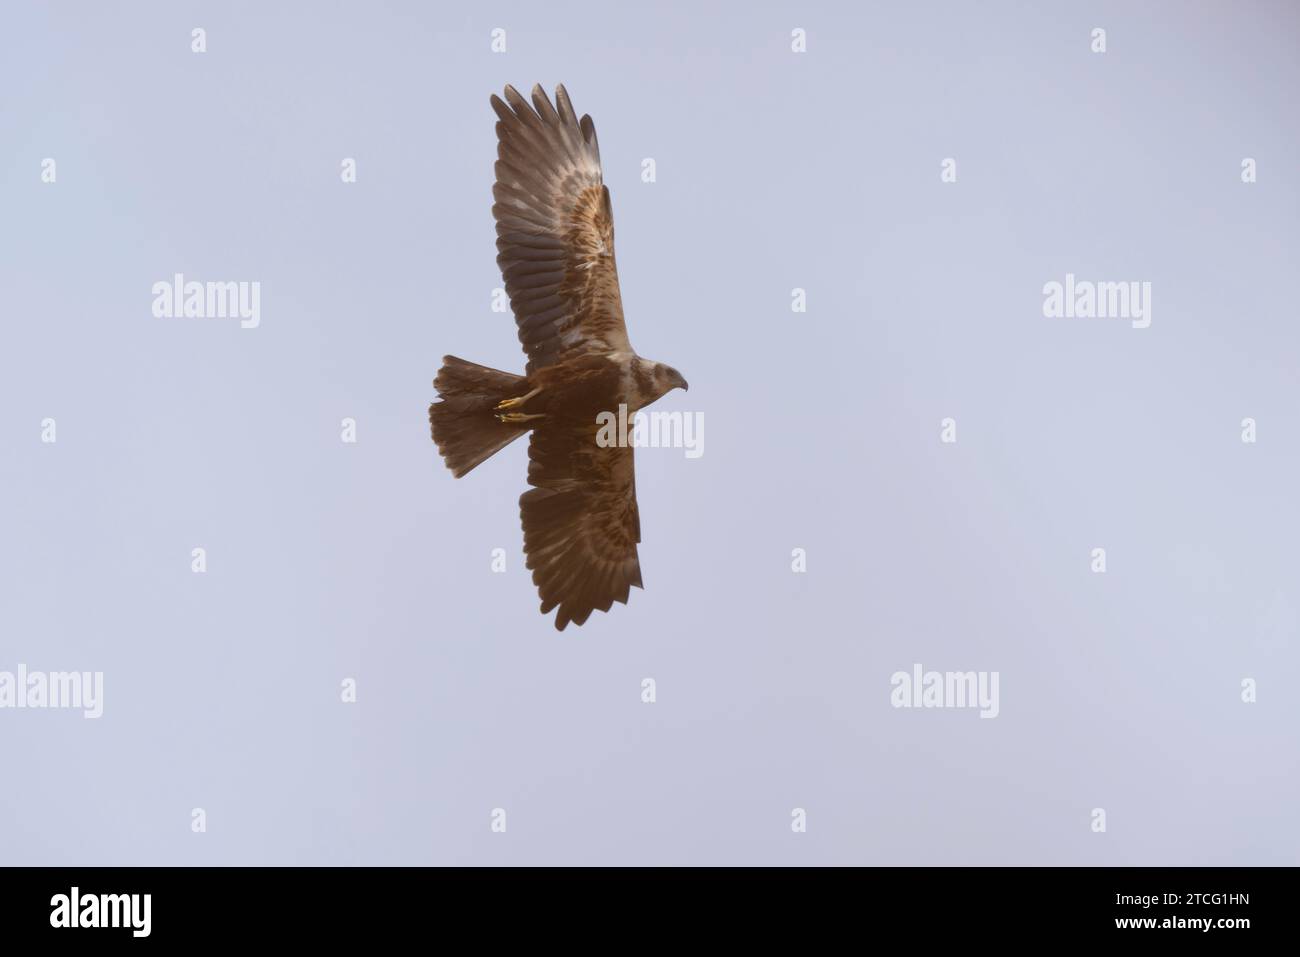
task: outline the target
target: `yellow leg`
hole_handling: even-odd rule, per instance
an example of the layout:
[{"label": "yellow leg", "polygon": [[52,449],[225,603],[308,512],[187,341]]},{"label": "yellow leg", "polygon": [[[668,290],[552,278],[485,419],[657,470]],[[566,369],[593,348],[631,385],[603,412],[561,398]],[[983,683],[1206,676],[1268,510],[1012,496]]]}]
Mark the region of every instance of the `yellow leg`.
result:
[{"label": "yellow leg", "polygon": [[495,411],[500,412],[521,407],[526,402],[540,393],[540,388],[535,388],[523,396],[507,399],[499,403],[495,407]]},{"label": "yellow leg", "polygon": [[541,414],[509,413],[497,413],[497,417],[499,421],[505,424],[521,424],[529,421],[542,419],[546,417]]}]

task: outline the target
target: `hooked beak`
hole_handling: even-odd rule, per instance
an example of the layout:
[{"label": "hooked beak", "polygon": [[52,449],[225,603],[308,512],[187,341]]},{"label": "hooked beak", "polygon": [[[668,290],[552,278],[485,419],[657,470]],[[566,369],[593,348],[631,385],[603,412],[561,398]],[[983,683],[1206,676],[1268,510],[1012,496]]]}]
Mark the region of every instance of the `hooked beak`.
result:
[{"label": "hooked beak", "polygon": [[679,373],[674,370],[674,384],[685,391],[689,390],[688,382]]}]

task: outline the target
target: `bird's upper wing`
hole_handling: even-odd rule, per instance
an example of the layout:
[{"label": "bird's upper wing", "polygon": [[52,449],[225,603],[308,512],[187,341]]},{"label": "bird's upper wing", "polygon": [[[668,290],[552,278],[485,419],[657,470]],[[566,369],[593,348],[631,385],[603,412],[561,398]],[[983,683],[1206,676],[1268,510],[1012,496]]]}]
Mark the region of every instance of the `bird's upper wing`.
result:
[{"label": "bird's upper wing", "polygon": [[520,499],[526,561],[541,598],[543,615],[558,606],[555,626],[562,631],[570,620],[581,626],[595,608],[607,612],[614,601],[627,602],[631,586],[642,587],[637,545],[640,540],[640,522],[635,493],[634,454],[631,446],[600,446],[597,442],[597,425],[561,420],[546,422],[531,433],[528,482],[535,487],[525,492]]},{"label": "bird's upper wing", "polygon": [[505,102],[494,95],[491,102],[500,119],[496,127],[499,142],[493,212],[496,222],[498,259],[528,362],[528,372],[578,353],[631,351],[624,322],[614,254],[613,216],[609,193],[603,183],[596,132],[589,115],[578,120],[563,85],[556,87],[557,111],[539,85],[532,90],[532,107],[511,85],[505,88]]}]

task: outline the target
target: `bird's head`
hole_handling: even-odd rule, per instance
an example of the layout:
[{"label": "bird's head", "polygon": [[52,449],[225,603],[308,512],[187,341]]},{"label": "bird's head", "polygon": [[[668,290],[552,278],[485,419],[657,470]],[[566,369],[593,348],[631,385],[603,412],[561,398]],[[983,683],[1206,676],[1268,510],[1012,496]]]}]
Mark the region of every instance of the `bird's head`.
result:
[{"label": "bird's head", "polygon": [[675,388],[680,388],[687,391],[689,387],[684,377],[675,369],[663,363],[655,363],[653,374],[656,395],[661,396]]},{"label": "bird's head", "polygon": [[654,402],[675,388],[687,389],[688,385],[683,376],[675,369],[663,363],[652,360],[636,357],[632,365],[634,395],[629,403],[629,408],[640,409]]}]

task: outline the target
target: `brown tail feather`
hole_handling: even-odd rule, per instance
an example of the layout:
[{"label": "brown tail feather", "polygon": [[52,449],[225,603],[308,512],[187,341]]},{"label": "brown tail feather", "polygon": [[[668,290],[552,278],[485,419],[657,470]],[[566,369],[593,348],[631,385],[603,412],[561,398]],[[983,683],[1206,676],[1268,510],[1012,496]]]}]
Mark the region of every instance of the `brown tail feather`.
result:
[{"label": "brown tail feather", "polygon": [[453,356],[445,356],[443,365],[433,383],[441,400],[432,404],[429,409],[432,437],[448,467],[456,477],[461,477],[528,430],[527,426],[507,425],[498,421],[493,411],[498,402],[525,392],[527,380],[523,377],[465,361]]}]

